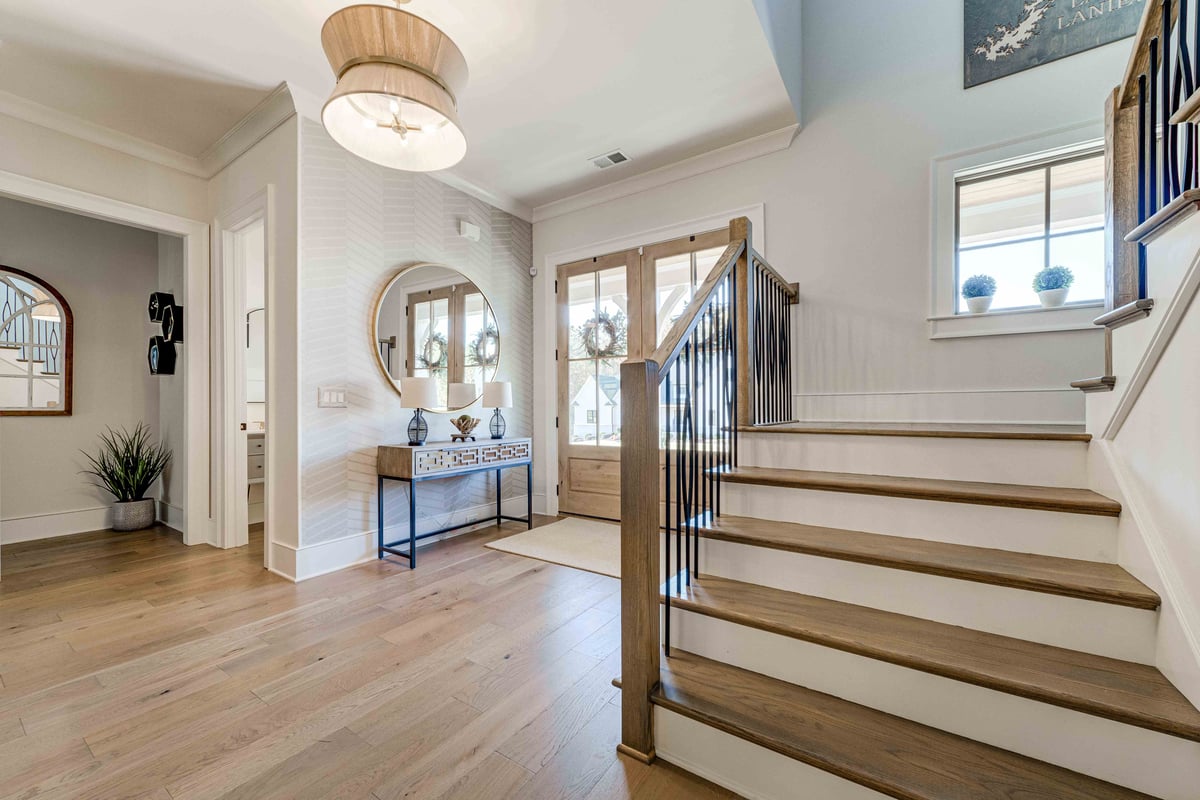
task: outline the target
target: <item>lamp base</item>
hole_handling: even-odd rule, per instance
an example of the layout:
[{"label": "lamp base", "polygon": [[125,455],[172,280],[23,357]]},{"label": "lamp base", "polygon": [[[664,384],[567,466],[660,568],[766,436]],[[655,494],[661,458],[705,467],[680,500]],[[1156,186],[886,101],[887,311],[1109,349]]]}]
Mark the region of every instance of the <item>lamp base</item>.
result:
[{"label": "lamp base", "polygon": [[495,408],[493,416],[489,424],[489,429],[492,439],[500,439],[504,438],[506,431],[506,422],[503,417],[499,408]]},{"label": "lamp base", "polygon": [[407,430],[409,438],[408,446],[424,446],[428,435],[428,426],[422,414],[422,409],[416,409],[413,416],[408,425]]}]

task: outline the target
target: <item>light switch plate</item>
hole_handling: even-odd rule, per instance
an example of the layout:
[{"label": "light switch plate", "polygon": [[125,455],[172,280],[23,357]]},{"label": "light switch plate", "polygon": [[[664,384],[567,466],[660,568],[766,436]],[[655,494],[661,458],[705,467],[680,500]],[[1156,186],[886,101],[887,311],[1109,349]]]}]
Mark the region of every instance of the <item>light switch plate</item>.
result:
[{"label": "light switch plate", "polygon": [[347,392],[345,386],[320,386],[318,389],[318,399],[317,404],[318,408],[343,408],[347,407]]}]

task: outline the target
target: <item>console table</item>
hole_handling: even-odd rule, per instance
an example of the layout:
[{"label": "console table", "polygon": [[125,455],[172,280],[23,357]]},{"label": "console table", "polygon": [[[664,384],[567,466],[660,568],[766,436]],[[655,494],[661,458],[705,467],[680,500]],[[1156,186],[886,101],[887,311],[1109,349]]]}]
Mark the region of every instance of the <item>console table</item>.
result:
[{"label": "console table", "polygon": [[[497,440],[489,439],[474,442],[434,443],[421,446],[395,445],[380,445],[377,452],[378,558],[383,559],[386,553],[407,558],[411,569],[416,567],[416,541],[483,522],[494,521],[499,525],[505,520],[523,522],[532,529],[532,441],[528,438],[506,438]],[[416,486],[419,482],[462,476],[481,472],[495,472],[496,498],[496,512],[494,516],[476,520],[416,535]],[[384,483],[388,480],[409,483],[409,526],[407,538],[385,543]],[[502,470],[525,466],[527,478],[527,514],[525,518],[507,516],[502,513]],[[407,541],[407,550],[396,549]]]}]

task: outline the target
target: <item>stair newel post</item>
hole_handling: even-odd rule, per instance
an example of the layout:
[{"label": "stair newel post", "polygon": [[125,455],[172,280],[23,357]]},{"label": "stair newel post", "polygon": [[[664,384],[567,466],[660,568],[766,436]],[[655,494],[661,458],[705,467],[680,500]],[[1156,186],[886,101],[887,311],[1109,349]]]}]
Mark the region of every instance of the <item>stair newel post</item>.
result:
[{"label": "stair newel post", "polygon": [[621,468],[621,619],[622,737],[617,751],[647,763],[653,760],[654,752],[650,696],[659,682],[660,670],[659,606],[659,537],[659,366],[654,360],[628,361],[621,365],[622,427]]},{"label": "stair newel post", "polygon": [[745,245],[734,268],[735,282],[735,293],[734,304],[736,309],[735,338],[734,348],[742,357],[736,359],[736,401],[737,417],[734,421],[735,428],[752,424],[752,360],[749,356],[751,337],[753,287],[750,279],[752,251],[752,228],[748,217],[739,217],[730,221],[730,242],[744,240]]}]

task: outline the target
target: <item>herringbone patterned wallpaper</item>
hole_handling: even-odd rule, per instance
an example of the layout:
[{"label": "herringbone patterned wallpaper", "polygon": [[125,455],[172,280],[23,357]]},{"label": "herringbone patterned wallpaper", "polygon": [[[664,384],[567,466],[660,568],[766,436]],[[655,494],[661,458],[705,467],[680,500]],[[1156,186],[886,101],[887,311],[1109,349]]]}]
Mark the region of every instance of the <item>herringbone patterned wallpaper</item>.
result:
[{"label": "herringbone patterned wallpaper", "polygon": [[[415,261],[440,262],[457,268],[483,290],[493,306],[501,334],[500,379],[512,381],[515,407],[505,412],[510,436],[529,436],[532,429],[532,285],[527,271],[533,254],[531,225],[426,176],[376,167],[346,152],[329,138],[319,124],[305,120],[301,132],[301,435],[302,487],[301,546],[357,534],[375,527],[375,449],[378,444],[404,442],[410,411],[404,409],[376,365],[372,349],[374,300],[396,270]],[[418,488],[418,531],[428,531],[464,520],[455,510],[495,502],[493,477],[485,475],[422,483]],[[388,526],[406,524],[407,484],[387,484]],[[348,390],[348,409],[317,409],[318,385],[345,385]],[[518,469],[505,474],[504,497],[524,495],[525,475]],[[431,441],[449,439],[449,416],[430,415]],[[483,231],[478,243],[457,236],[460,218],[476,224]]]}]

